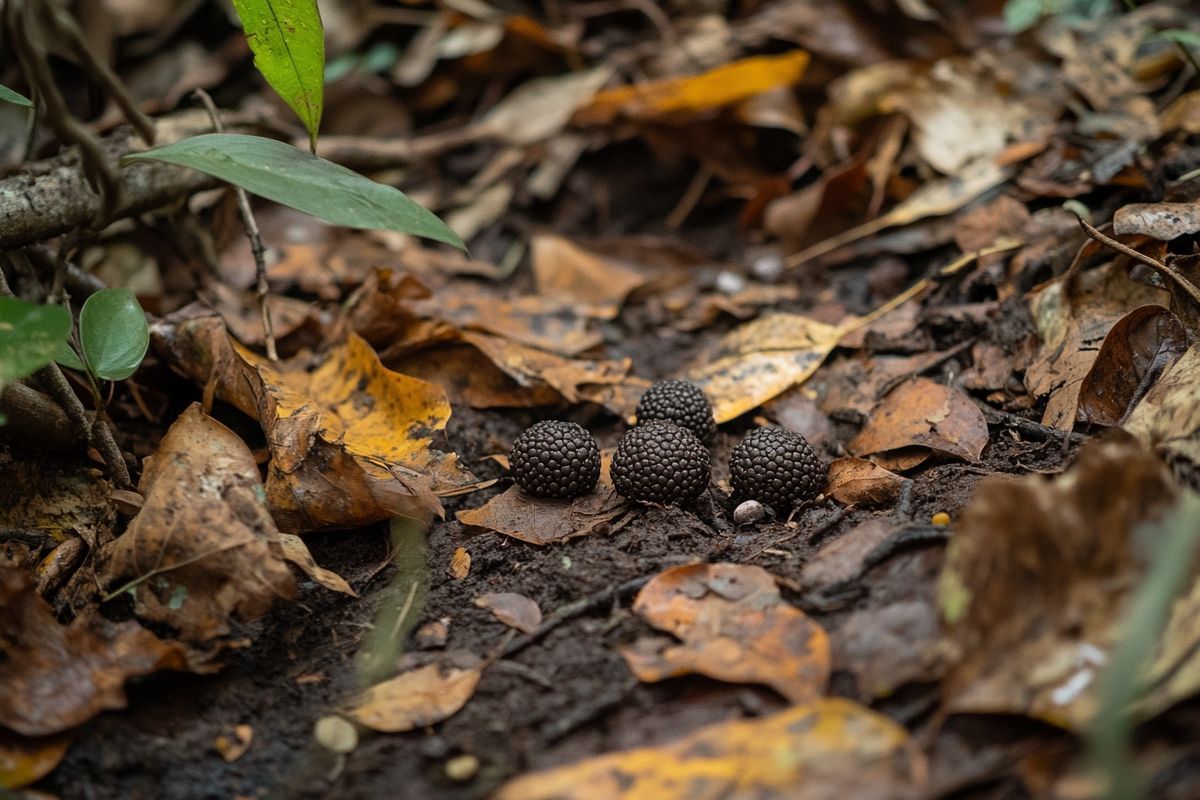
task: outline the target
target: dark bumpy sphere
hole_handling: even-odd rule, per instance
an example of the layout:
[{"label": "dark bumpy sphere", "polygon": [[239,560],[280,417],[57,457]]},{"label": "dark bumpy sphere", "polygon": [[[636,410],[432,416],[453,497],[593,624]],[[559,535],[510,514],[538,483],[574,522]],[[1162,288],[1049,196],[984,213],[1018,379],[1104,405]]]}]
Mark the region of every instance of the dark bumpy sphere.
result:
[{"label": "dark bumpy sphere", "polygon": [[800,434],[779,428],[758,428],[747,435],[733,450],[730,463],[732,481],[735,497],[742,499],[754,499],[766,504],[778,511],[783,511],[816,497],[824,488],[827,470],[809,444]]},{"label": "dark bumpy sphere", "polygon": [[625,434],[613,456],[612,475],[616,490],[624,497],[643,502],[671,504],[698,497],[707,487],[710,480],[710,460],[708,451],[691,431],[669,422],[653,421],[633,429]]},{"label": "dark bumpy sphere", "polygon": [[600,475],[600,453],[597,445],[590,433],[576,423],[550,420],[538,422],[523,432],[514,443],[510,457],[510,470],[517,484],[529,495],[546,498],[570,498],[591,492]]},{"label": "dark bumpy sphere", "polygon": [[711,437],[716,428],[712,406],[708,398],[699,387],[689,382],[680,380],[665,380],[655,384],[643,394],[636,409],[636,416],[639,424],[657,420],[672,422],[689,430],[703,441]]}]

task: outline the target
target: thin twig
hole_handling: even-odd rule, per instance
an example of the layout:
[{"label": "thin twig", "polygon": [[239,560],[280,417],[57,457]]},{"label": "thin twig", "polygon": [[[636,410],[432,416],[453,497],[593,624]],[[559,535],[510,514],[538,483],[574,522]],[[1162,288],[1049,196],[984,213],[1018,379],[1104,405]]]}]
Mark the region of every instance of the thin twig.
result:
[{"label": "thin twig", "polygon": [[[267,281],[265,251],[259,230],[246,193],[242,188],[234,186],[238,207],[251,247],[256,267],[256,296],[260,306],[266,351],[269,360],[273,362],[278,361],[278,357],[269,306],[269,286]],[[205,106],[218,133],[224,132],[219,112],[210,96],[202,89],[197,89],[194,93]]]},{"label": "thin twig", "polygon": [[1163,263],[1126,245],[1105,235],[1080,217],[1077,221],[1088,236],[1115,251],[1149,267],[1161,276],[1175,283],[1200,306],[1200,290],[1186,278]]},{"label": "thin twig", "polygon": [[603,590],[560,607],[550,614],[533,632],[511,640],[500,651],[501,656],[508,657],[527,646],[540,640],[564,622],[589,612],[614,599],[623,599],[637,592],[648,583],[652,576],[643,576]]}]

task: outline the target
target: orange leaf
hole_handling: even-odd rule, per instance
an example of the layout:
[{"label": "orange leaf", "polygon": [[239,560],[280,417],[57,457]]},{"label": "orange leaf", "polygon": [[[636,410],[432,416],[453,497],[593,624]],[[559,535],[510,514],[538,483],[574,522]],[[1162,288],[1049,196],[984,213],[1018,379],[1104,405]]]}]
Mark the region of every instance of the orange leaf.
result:
[{"label": "orange leaf", "polygon": [[633,606],[634,611],[655,627],[670,633],[682,642],[662,637],[644,638],[621,652],[636,677],[648,683],[697,672],[724,681],[767,684],[794,703],[811,701],[824,693],[831,669],[829,642],[823,629],[797,609],[782,601],[772,576],[760,567],[729,564],[698,564],[672,568],[655,577],[640,592]]},{"label": "orange leaf", "polygon": [[438,664],[430,664],[403,674],[369,688],[349,715],[366,727],[383,732],[402,732],[438,722],[451,716],[463,707],[473,694],[481,676],[481,669],[448,668],[444,672]]},{"label": "orange leaf", "polygon": [[969,461],[978,461],[988,438],[987,425],[982,413],[972,400],[962,392],[925,378],[915,378],[896,387],[873,409],[868,422],[847,448],[856,455],[867,455],[916,447],[925,448]]},{"label": "orange leaf", "polygon": [[694,115],[717,110],[770,90],[797,83],[803,75],[809,62],[809,54],[798,50],[779,55],[750,57],[721,66],[696,76],[667,79],[600,91],[589,104],[575,113],[573,123],[581,125],[606,125],[620,118],[648,120],[678,115]]}]

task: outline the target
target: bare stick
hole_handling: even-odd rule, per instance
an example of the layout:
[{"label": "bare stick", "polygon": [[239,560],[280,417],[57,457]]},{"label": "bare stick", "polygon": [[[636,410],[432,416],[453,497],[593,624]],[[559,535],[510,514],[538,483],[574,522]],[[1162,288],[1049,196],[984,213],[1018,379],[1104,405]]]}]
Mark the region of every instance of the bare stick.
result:
[{"label": "bare stick", "polygon": [[1139,252],[1102,233],[1083,219],[1079,218],[1079,224],[1088,236],[1114,250],[1149,267],[1161,276],[1173,282],[1182,289],[1200,306],[1200,290],[1186,278],[1166,265],[1150,256]]},{"label": "bare stick", "polygon": [[[266,273],[265,251],[259,230],[246,193],[241,187],[233,186],[241,217],[249,239],[256,267],[256,296],[260,306],[266,351],[270,362],[278,361],[278,357],[268,301],[270,296]],[[219,112],[211,98],[203,89],[197,89],[194,93],[206,107],[212,119],[215,130],[219,133],[224,132]]]}]

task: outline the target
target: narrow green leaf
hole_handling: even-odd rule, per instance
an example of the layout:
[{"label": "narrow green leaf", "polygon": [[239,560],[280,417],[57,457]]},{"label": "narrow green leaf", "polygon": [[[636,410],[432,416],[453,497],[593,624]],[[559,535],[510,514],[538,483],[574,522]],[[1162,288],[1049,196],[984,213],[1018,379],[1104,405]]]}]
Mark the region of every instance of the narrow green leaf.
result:
[{"label": "narrow green leaf", "polygon": [[1196,31],[1184,29],[1171,29],[1158,32],[1147,37],[1147,41],[1169,41],[1187,47],[1200,49],[1200,31]]},{"label": "narrow green leaf", "polygon": [[91,295],[84,304],[80,314],[80,341],[83,351],[84,360],[96,378],[106,380],[119,380],[129,377],[139,366],[148,348],[149,333],[145,315],[132,291],[125,289],[105,289]]},{"label": "narrow green leaf", "polygon": [[269,84],[296,113],[308,131],[314,152],[323,109],[324,65],[325,55],[323,29],[316,0],[232,0],[254,55],[254,63]]},{"label": "narrow green leaf", "polygon": [[334,224],[353,228],[384,229],[421,236],[466,249],[459,237],[436,216],[393,187],[380,184],[348,169],[279,141],[241,134],[203,134],[152,150],[126,155],[122,161],[150,159],[189,167],[237,185],[249,192],[286,205]]},{"label": "narrow green leaf", "polygon": [[0,297],[0,383],[23,378],[50,363],[54,358],[60,344],[66,340],[71,328],[71,318],[69,312],[61,306],[43,306],[8,297]]},{"label": "narrow green leaf", "polygon": [[31,100],[5,86],[0,83],[0,101],[23,107],[32,108],[33,104]]},{"label": "narrow green leaf", "polygon": [[61,366],[72,369],[85,372],[86,368],[79,356],[72,347],[69,342],[63,341],[60,345],[54,357],[54,361]]}]

